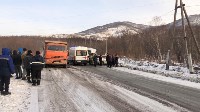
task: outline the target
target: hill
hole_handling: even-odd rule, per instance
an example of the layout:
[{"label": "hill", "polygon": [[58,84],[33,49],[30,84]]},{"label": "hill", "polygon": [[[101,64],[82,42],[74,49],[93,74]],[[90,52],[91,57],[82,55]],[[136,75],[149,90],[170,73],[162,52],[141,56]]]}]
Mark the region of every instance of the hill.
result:
[{"label": "hill", "polygon": [[[97,26],[93,28],[88,29],[84,31],[81,31],[81,32],[69,35],[70,34],[59,34],[51,35],[51,37],[60,38],[78,37],[85,38],[97,38],[99,40],[103,40],[107,38],[108,37],[120,37],[123,33],[123,31],[128,31],[133,34],[135,34],[141,32],[142,30],[151,27],[146,25],[133,23],[128,21],[123,21],[125,22],[115,22],[100,26]],[[190,15],[189,18],[191,25],[200,25],[200,14],[198,15]],[[182,24],[181,19],[178,19],[176,22],[176,26],[181,26]],[[173,22],[166,24],[170,27],[174,26],[173,25]],[[185,23],[187,26],[187,22],[185,18]]]},{"label": "hill", "polygon": [[[191,25],[196,26],[196,25],[200,25],[200,14],[196,15],[191,15],[189,16],[189,20],[191,24]],[[182,20],[180,19],[179,18],[176,22],[176,26],[182,26]],[[168,24],[170,27],[173,26],[173,22]],[[188,25],[187,22],[187,21],[188,20],[184,19],[185,24]]]},{"label": "hill", "polygon": [[140,24],[136,24],[131,22],[126,21],[124,22],[116,22],[108,24],[102,26],[98,26],[81,32],[77,33],[75,34],[77,35],[81,35],[79,36],[84,37],[88,38],[86,37],[90,38],[88,37],[104,38],[112,36],[115,37],[121,36],[123,31],[129,31],[134,34],[137,33],[141,32],[141,30],[147,28],[148,26]]}]

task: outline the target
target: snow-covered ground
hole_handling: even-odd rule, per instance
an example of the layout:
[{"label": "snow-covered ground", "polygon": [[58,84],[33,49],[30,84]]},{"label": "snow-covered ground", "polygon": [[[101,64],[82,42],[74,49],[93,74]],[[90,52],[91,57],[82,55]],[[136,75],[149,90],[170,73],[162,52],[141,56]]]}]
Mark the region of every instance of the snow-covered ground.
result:
[{"label": "snow-covered ground", "polygon": [[175,65],[177,66],[171,66],[170,65],[169,70],[164,70],[166,69],[166,65],[164,64],[159,64],[155,62],[143,61],[135,61],[131,59],[125,58],[121,58],[119,62],[122,66],[129,69],[130,70],[122,70],[124,71],[128,71],[132,70],[132,74],[134,72],[135,74],[142,73],[137,71],[141,71],[149,73],[156,74],[161,76],[170,77],[175,79],[179,79],[183,80],[188,81],[199,83],[200,83],[200,73],[199,71],[195,71],[195,74],[190,74],[188,69],[182,65],[180,64]]},{"label": "snow-covered ground", "polygon": [[[177,66],[170,66],[170,70],[168,71],[165,70],[165,64],[159,64],[146,61],[135,61],[127,59],[123,59],[119,61],[125,67],[113,67],[112,69],[118,70],[131,73],[135,75],[142,75],[142,76],[155,79],[172,83],[180,84],[181,85],[195,88],[200,89],[200,74],[189,74],[188,69],[183,67]],[[41,111],[41,107],[45,107],[46,104],[44,102],[48,103],[49,99],[44,99],[49,97],[43,97],[44,103],[39,102],[39,96],[41,97],[40,91],[46,89],[43,87],[49,84],[42,82],[40,86],[33,87],[33,86],[25,81],[13,78],[12,76],[10,87],[11,95],[4,96],[0,95],[0,112],[36,112]],[[162,112],[170,112],[175,111],[174,109],[151,99],[143,96],[111,83],[100,80],[94,76],[99,74],[92,74],[88,72],[89,76],[87,73],[82,74],[76,71],[80,76],[78,77],[83,77],[86,82],[86,80],[90,83],[102,88],[108,88],[104,90],[108,91],[117,96],[122,100],[125,101],[130,105],[132,105],[137,109],[141,111],[158,112],[162,110]],[[67,96],[72,99],[73,103],[76,103],[74,107],[78,106],[76,110],[81,111],[81,107],[84,110],[100,112],[108,112],[110,109],[110,112],[116,111],[114,107],[107,103],[97,94],[93,91],[86,87],[80,85],[84,81],[74,81],[75,78],[71,78],[70,74],[65,74],[67,76],[62,80],[67,79],[65,84],[71,91],[72,89],[71,93],[66,94],[74,97]],[[54,73],[58,76],[63,75],[63,72],[57,71],[51,71],[51,73]],[[49,74],[50,72],[45,69],[42,73],[43,76]],[[84,100],[85,101],[78,101],[77,98]],[[104,107],[103,110],[99,107]],[[73,82],[75,84],[69,84]],[[78,93],[72,93],[76,91]],[[176,108],[182,108],[177,106]],[[186,112],[187,110],[182,109]],[[84,103],[84,105],[81,104]]]},{"label": "snow-covered ground", "polygon": [[32,100],[31,99],[31,95],[33,95],[32,90],[33,89],[35,88],[31,86],[33,85],[27,83],[27,82],[20,79],[15,79],[13,76],[11,79],[10,87],[11,95],[8,95],[4,96],[0,95],[0,112],[28,112],[33,105],[31,101],[34,101]]}]

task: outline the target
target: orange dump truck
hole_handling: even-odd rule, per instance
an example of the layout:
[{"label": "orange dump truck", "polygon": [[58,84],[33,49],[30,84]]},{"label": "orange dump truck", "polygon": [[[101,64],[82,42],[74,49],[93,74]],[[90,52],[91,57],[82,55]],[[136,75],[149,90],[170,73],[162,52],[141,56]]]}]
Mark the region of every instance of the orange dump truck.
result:
[{"label": "orange dump truck", "polygon": [[68,53],[67,46],[67,42],[59,41],[53,41],[45,40],[44,53],[45,65],[46,67],[51,66],[61,66],[66,67],[67,63]]}]

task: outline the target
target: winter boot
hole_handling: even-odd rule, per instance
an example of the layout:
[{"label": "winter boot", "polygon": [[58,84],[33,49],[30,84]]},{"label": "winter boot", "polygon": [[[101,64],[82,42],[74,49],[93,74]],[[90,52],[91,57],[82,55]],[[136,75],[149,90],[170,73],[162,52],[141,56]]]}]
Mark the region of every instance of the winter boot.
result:
[{"label": "winter boot", "polygon": [[31,83],[32,83],[30,79],[30,77],[26,78],[29,80],[26,82]]},{"label": "winter boot", "polygon": [[6,91],[1,91],[1,95],[4,95],[4,92]]},{"label": "winter boot", "polygon": [[36,80],[33,80],[32,82],[33,84],[31,85],[36,86]]},{"label": "winter boot", "polygon": [[11,92],[7,91],[4,91],[0,93],[3,95],[11,95]]},{"label": "winter boot", "polygon": [[26,77],[22,77],[22,80],[26,80]]},{"label": "winter boot", "polygon": [[40,85],[40,80],[37,80],[37,85]]}]

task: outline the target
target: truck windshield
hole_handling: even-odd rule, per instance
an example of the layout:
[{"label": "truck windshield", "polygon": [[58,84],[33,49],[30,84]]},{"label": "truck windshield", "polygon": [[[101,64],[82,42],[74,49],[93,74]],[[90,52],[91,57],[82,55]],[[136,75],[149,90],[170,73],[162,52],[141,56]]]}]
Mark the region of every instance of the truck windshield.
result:
[{"label": "truck windshield", "polygon": [[87,50],[77,50],[76,52],[76,56],[86,56],[87,54]]},{"label": "truck windshield", "polygon": [[59,51],[65,51],[66,49],[66,47],[64,46],[52,45],[50,46],[48,46],[48,50]]}]

